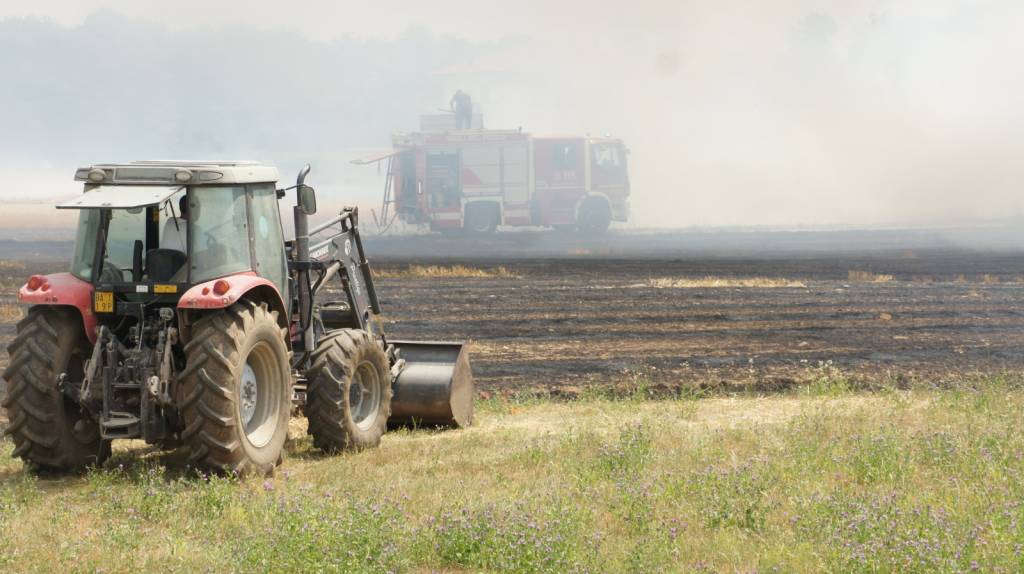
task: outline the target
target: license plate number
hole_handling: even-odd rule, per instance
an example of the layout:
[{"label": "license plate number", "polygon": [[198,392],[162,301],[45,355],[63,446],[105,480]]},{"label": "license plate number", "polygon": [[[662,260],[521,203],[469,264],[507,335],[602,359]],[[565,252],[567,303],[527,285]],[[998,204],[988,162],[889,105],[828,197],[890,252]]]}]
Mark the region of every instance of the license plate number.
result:
[{"label": "license plate number", "polygon": [[114,310],[114,298],[112,292],[105,292],[97,291],[94,295],[94,311],[100,313],[112,313]]}]

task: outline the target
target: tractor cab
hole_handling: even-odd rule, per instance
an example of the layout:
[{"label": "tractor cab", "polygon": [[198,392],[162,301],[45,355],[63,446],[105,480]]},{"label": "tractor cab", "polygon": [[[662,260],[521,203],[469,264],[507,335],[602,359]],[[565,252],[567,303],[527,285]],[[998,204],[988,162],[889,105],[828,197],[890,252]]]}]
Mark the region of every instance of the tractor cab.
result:
[{"label": "tractor cab", "polygon": [[115,301],[175,301],[193,285],[241,273],[250,273],[271,280],[285,302],[288,298],[288,271],[276,189],[277,169],[246,162],[203,164],[144,162],[130,164],[106,165],[78,170],[76,179],[85,182],[85,194],[61,204],[57,208],[81,210],[70,273],[97,286],[95,310],[98,314],[114,312]]}]

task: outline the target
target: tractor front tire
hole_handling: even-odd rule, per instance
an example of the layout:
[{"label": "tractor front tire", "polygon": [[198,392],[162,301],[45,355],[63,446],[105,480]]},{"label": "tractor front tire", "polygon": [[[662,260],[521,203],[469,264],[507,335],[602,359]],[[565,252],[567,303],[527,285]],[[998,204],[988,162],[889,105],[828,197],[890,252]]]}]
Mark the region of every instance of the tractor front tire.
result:
[{"label": "tractor front tire", "polygon": [[386,429],[387,420],[390,415],[392,392],[390,371],[386,355],[381,347],[366,331],[355,329],[339,329],[328,333],[321,341],[312,356],[312,366],[308,374],[307,404],[305,410],[308,420],[308,432],[313,438],[314,446],[329,454],[345,451],[366,449],[378,446]]},{"label": "tractor front tire", "polygon": [[179,401],[184,427],[180,437],[190,450],[189,463],[199,469],[241,476],[271,474],[280,461],[287,436],[291,405],[291,379],[289,353],[286,344],[287,331],[278,324],[276,311],[270,311],[265,303],[242,300],[226,309],[212,312],[196,321],[191,338],[185,346],[186,367],[179,376]]},{"label": "tractor front tire", "polygon": [[16,339],[7,347],[11,362],[3,374],[7,384],[7,393],[2,402],[8,413],[10,421],[4,432],[12,437],[15,446],[12,456],[22,458],[31,469],[52,472],[79,472],[90,466],[100,464],[110,456],[110,442],[102,440],[98,424],[58,388],[58,376],[66,372],[70,381],[80,384],[84,377],[85,362],[91,353],[81,320],[73,309],[45,306],[36,306],[29,309],[28,315],[18,323]]}]

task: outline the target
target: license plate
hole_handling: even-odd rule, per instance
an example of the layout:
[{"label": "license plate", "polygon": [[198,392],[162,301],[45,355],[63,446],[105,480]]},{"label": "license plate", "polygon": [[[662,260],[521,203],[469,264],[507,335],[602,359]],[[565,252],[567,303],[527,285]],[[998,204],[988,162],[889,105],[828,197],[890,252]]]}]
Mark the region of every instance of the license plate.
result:
[{"label": "license plate", "polygon": [[100,313],[110,313],[114,312],[114,298],[112,292],[105,292],[97,291],[94,295],[94,311]]},{"label": "license plate", "polygon": [[177,285],[162,285],[158,284],[153,286],[154,293],[159,294],[173,294],[177,293]]}]

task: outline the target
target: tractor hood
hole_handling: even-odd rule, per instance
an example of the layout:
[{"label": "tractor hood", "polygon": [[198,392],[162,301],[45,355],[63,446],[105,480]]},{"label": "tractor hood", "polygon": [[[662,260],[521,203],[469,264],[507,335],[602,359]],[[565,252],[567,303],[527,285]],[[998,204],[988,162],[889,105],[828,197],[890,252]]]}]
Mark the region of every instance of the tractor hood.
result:
[{"label": "tractor hood", "polygon": [[82,195],[57,205],[57,209],[126,209],[146,207],[159,204],[184,188],[180,185],[166,186],[157,186],[147,185],[143,186],[123,185],[102,185],[91,188]]}]

